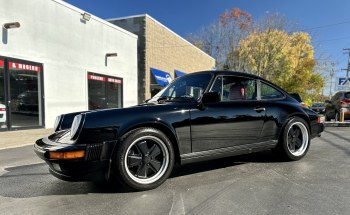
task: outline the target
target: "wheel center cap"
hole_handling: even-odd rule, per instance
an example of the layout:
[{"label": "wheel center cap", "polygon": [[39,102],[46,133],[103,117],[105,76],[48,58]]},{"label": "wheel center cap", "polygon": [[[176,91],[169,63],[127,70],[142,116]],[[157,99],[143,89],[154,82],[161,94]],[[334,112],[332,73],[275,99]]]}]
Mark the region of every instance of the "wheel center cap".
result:
[{"label": "wheel center cap", "polygon": [[150,157],[146,156],[143,158],[143,162],[147,164],[150,162]]}]

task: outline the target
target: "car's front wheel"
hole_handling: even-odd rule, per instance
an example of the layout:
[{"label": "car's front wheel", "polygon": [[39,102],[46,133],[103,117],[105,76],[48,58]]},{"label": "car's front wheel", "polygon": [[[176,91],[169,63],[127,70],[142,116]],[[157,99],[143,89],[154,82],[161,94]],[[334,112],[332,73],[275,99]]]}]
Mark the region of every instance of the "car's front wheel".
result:
[{"label": "car's front wheel", "polygon": [[305,156],[309,148],[310,143],[309,130],[308,124],[301,118],[295,117],[288,121],[283,131],[283,133],[278,144],[276,148],[272,150],[274,154],[285,159],[285,160],[294,161],[299,160]]},{"label": "car's front wheel", "polygon": [[113,162],[112,171],[115,177],[124,185],[134,190],[140,191],[153,189],[161,185],[169,176],[173,168],[174,162],[174,151],[171,143],[167,136],[159,130],[152,128],[139,128],[128,133],[122,137],[116,150],[113,156]]}]

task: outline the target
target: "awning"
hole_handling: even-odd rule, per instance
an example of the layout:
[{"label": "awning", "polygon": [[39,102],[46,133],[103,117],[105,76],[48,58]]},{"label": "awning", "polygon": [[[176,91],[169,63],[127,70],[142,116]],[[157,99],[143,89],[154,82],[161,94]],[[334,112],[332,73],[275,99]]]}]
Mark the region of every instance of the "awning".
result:
[{"label": "awning", "polygon": [[173,79],[169,73],[159,70],[152,68],[151,69],[153,75],[151,79],[151,84],[157,84],[163,86],[167,86]]},{"label": "awning", "polygon": [[177,70],[175,70],[176,79],[178,77],[180,77],[187,74],[187,73],[182,72]]}]

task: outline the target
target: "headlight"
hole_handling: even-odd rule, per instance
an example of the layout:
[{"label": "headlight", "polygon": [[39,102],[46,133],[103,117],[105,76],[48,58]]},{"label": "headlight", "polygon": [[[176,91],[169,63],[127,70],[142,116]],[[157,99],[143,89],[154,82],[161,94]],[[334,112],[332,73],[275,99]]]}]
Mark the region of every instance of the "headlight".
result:
[{"label": "headlight", "polygon": [[63,115],[60,115],[56,117],[56,120],[54,124],[54,131],[56,132],[58,129],[61,122],[62,116]]},{"label": "headlight", "polygon": [[324,111],[325,111],[325,109],[321,110]]},{"label": "headlight", "polygon": [[72,139],[74,139],[78,136],[82,126],[82,117],[84,117],[80,114],[76,116],[75,116],[72,124],[70,134]]}]

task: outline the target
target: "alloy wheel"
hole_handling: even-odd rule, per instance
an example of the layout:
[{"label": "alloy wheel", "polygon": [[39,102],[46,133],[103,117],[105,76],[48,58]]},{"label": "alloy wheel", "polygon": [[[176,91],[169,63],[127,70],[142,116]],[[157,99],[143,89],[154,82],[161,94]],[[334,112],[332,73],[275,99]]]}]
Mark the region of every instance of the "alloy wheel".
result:
[{"label": "alloy wheel", "polygon": [[295,156],[299,156],[303,154],[307,148],[309,141],[308,131],[304,124],[300,122],[296,122],[292,124],[288,132],[287,143],[288,150]]},{"label": "alloy wheel", "polygon": [[126,153],[125,160],[125,168],[128,175],[136,182],[143,184],[149,184],[155,182],[164,175],[166,171],[169,164],[169,155],[168,150],[166,146],[163,141],[156,137],[152,136],[144,136],[134,141],[129,147]]}]

